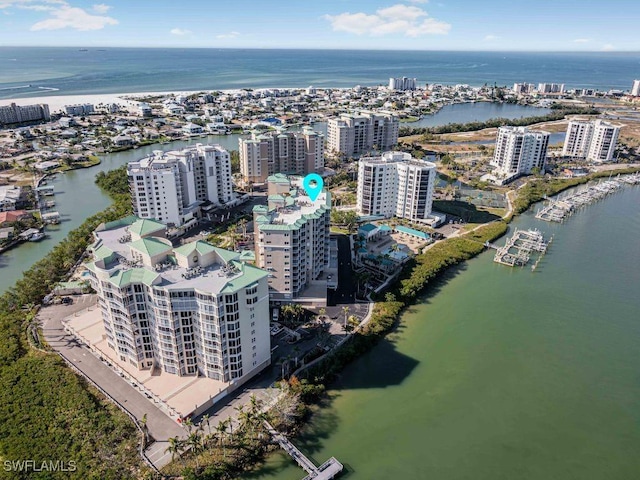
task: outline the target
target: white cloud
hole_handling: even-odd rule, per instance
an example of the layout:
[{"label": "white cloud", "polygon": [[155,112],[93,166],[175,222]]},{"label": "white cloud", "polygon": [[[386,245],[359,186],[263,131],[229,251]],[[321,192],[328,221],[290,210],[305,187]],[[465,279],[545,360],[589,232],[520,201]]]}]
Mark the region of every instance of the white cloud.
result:
[{"label": "white cloud", "polygon": [[[54,30],[70,28],[82,31],[97,30],[101,29],[108,25],[115,25],[119,22],[114,18],[102,15],[94,15],[81,8],[71,6],[66,0],[0,0],[0,9],[8,9],[12,7],[25,10],[29,10],[48,13],[49,17],[32,25],[29,29],[33,31],[46,30]],[[101,4],[99,5],[94,5],[94,10],[98,13],[104,13],[110,8],[106,5]]]},{"label": "white cloud", "polygon": [[574,41],[572,42],[576,43],[586,43],[590,42],[590,40],[585,38],[580,38],[572,40]]},{"label": "white cloud", "polygon": [[496,35],[490,34],[488,35],[487,35],[482,39],[485,41],[492,41],[500,39],[500,37]]},{"label": "white cloud", "polygon": [[600,50],[603,51],[613,51],[615,50],[615,46],[609,43],[605,44],[604,44]]},{"label": "white cloud", "polygon": [[0,0],[0,9],[5,9],[11,7],[34,10],[38,10],[42,11],[49,10],[55,8],[51,5],[67,5],[67,2],[63,0]]},{"label": "white cloud", "polygon": [[380,9],[373,14],[360,12],[354,13],[347,12],[336,15],[325,15],[324,18],[330,22],[334,31],[342,31],[359,35],[367,34],[374,36],[379,36],[393,34],[402,34],[409,37],[414,37],[431,34],[447,34],[451,28],[450,24],[436,20],[428,16],[427,12],[419,7],[400,4]]},{"label": "white cloud", "polygon": [[178,28],[174,28],[169,32],[173,35],[181,36],[188,35],[192,33],[190,30]]},{"label": "white cloud", "polygon": [[31,26],[30,30],[34,31],[43,30],[55,30],[67,28],[71,28],[82,31],[99,30],[108,25],[115,25],[119,23],[116,19],[107,16],[93,15],[80,8],[65,5],[50,11],[52,18],[41,21]]},{"label": "white cloud", "polygon": [[409,3],[422,4],[428,3],[428,0],[407,0]]},{"label": "white cloud", "polygon": [[100,14],[104,14],[108,12],[111,8],[111,6],[104,4],[94,4],[92,7],[93,11]]},{"label": "white cloud", "polygon": [[221,39],[230,39],[235,38],[240,35],[240,33],[235,31],[232,31],[232,32],[224,34],[217,35],[216,38]]}]

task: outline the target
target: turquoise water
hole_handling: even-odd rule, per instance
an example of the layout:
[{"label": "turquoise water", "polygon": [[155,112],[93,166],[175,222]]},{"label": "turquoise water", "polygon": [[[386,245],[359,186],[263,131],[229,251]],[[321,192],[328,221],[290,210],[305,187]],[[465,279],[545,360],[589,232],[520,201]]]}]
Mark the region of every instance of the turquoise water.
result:
[{"label": "turquoise water", "polygon": [[[399,329],[346,369],[330,391],[330,404],[315,415],[297,444],[318,463],[334,455],[348,466],[348,479],[440,479],[623,480],[639,478],[640,466],[640,315],[640,251],[637,240],[640,236],[640,187],[631,187],[579,212],[562,225],[543,223],[526,214],[512,226],[535,227],[555,237],[550,249],[535,273],[528,269],[512,269],[493,263],[491,253],[486,253],[451,272],[403,315]],[[246,478],[258,479],[299,480],[304,473],[281,453],[270,457],[263,470]]]},{"label": "turquoise water", "polygon": [[389,77],[405,76],[417,78],[420,84],[431,83],[510,86],[517,82],[557,82],[567,84],[567,88],[586,87],[608,90],[613,88],[627,90],[638,75],[639,53],[587,52],[475,52],[405,51],[180,49],[96,48],[80,51],[75,48],[0,47],[0,98],[23,98],[35,96],[183,90],[314,86],[329,87],[352,87],[356,85],[387,85]]}]

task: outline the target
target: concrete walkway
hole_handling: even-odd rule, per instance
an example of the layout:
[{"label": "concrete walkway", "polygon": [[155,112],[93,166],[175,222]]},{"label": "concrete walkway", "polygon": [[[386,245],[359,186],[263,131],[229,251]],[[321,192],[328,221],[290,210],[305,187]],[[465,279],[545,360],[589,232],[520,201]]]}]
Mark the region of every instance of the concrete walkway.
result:
[{"label": "concrete walkway", "polygon": [[95,383],[140,422],[146,413],[146,423],[150,435],[157,442],[150,444],[146,451],[147,456],[154,465],[159,469],[171,461],[171,455],[165,455],[164,451],[168,445],[168,439],[175,436],[185,437],[185,430],[158,408],[148,399],[94,355],[89,349],[79,342],[73,336],[66,333],[62,324],[62,319],[87,308],[96,308],[96,296],[86,295],[74,298],[73,305],[54,305],[42,308],[38,314],[38,320],[42,328],[44,339],[55,351],[60,353],[77,369],[85,376]]}]

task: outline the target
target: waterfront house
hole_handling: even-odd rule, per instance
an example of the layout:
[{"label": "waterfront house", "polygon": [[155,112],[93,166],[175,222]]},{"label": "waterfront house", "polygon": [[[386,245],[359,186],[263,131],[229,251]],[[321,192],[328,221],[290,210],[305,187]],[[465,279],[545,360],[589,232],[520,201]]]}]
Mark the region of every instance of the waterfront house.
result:
[{"label": "waterfront house", "polygon": [[9,241],[13,238],[14,234],[14,227],[3,227],[5,228],[0,228],[0,243],[5,243]]},{"label": "waterfront house", "polygon": [[116,147],[120,147],[131,146],[134,144],[134,139],[131,137],[127,135],[119,135],[113,138],[113,143]]},{"label": "waterfront house", "polygon": [[24,210],[13,210],[15,211],[0,212],[0,227],[5,227],[15,223],[16,222],[32,218],[31,214]]},{"label": "waterfront house", "polygon": [[15,210],[17,205],[20,201],[22,191],[20,187],[15,185],[0,185],[0,212],[9,211]]}]

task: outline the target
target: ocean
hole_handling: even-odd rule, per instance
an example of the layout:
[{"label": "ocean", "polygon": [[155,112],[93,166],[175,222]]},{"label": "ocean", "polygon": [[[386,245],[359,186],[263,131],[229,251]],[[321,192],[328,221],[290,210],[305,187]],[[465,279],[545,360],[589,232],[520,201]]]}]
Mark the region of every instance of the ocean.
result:
[{"label": "ocean", "polygon": [[634,79],[640,75],[640,53],[588,52],[589,53],[397,51],[212,49],[69,48],[0,47],[0,99],[17,99],[38,96],[136,92],[278,87],[341,87],[387,85],[389,77],[405,76],[417,78],[420,84],[430,83],[510,86],[515,82],[564,82],[568,88],[629,89]]}]

